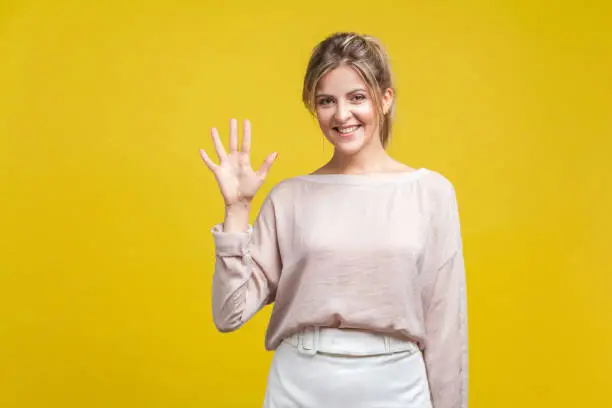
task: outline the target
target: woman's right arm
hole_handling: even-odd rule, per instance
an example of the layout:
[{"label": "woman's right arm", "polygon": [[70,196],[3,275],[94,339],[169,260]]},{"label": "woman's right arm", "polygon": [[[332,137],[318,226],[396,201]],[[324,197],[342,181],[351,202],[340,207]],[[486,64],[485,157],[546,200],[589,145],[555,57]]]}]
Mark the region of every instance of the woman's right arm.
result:
[{"label": "woman's right arm", "polygon": [[250,205],[226,209],[225,223],[216,225],[212,231],[214,237],[216,258],[212,289],[212,301],[213,319],[218,330],[222,332],[234,331],[243,325],[263,307],[273,301],[282,267],[278,244],[274,206],[269,195],[264,202],[252,228],[248,224]]},{"label": "woman's right arm", "polygon": [[263,183],[272,164],[277,157],[276,153],[270,154],[258,170],[254,171],[250,165],[251,130],[249,121],[245,119],[242,146],[238,149],[238,136],[237,121],[233,118],[230,122],[229,153],[226,153],[217,131],[214,127],[211,133],[219,161],[217,166],[201,148],[200,155],[217,180],[225,205],[226,211],[224,223],[214,226],[212,230],[215,244],[216,258],[212,292],[213,319],[219,331],[226,332],[235,330],[240,327],[265,305],[273,300],[281,267],[276,234],[276,220],[272,201],[270,195],[265,200],[253,228],[248,225],[251,204],[254,196]]}]

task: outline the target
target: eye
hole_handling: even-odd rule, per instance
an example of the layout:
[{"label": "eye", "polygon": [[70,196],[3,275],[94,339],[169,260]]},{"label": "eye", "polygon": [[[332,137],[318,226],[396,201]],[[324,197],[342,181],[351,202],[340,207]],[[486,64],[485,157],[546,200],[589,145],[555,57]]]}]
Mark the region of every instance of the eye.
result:
[{"label": "eye", "polygon": [[324,106],[332,102],[331,98],[327,97],[323,97],[325,98],[320,98],[318,101],[318,105]]},{"label": "eye", "polygon": [[352,99],[355,101],[360,102],[366,99],[366,96],[362,94],[355,94]]}]

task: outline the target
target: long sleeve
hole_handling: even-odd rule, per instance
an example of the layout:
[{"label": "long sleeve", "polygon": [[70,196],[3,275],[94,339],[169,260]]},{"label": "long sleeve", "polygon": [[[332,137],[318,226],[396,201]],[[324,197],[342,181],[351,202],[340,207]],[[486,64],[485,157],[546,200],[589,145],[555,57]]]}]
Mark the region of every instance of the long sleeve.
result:
[{"label": "long sleeve", "polygon": [[264,201],[253,225],[246,233],[223,233],[222,224],[215,225],[212,229],[215,247],[216,257],[212,288],[212,303],[213,319],[218,330],[222,332],[234,331],[243,325],[264,306],[273,302],[281,270],[281,261],[278,244],[274,206],[269,195]]},{"label": "long sleeve", "polygon": [[467,408],[468,386],[468,348],[466,284],[462,242],[457,202],[453,187],[448,182],[447,187],[440,195],[431,220],[432,226],[423,261],[423,298],[425,329],[424,359],[426,364],[434,408]]}]

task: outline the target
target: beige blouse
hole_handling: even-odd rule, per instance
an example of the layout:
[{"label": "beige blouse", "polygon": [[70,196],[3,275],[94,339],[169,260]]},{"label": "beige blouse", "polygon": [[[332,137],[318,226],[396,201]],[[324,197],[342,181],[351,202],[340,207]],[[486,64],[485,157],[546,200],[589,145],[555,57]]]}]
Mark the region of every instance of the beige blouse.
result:
[{"label": "beige blouse", "polygon": [[243,233],[224,233],[220,223],[212,228],[216,251],[216,261],[212,289],[213,318],[218,330],[225,332],[236,330],[267,304],[274,304],[266,336],[266,348],[273,351],[286,336],[308,326],[365,329],[416,341],[423,351],[435,408],[466,408],[468,383],[466,285],[458,207],[454,189],[450,181],[435,171],[423,168],[412,172],[380,175],[307,175],[287,179],[274,186],[262,205],[253,227]]}]

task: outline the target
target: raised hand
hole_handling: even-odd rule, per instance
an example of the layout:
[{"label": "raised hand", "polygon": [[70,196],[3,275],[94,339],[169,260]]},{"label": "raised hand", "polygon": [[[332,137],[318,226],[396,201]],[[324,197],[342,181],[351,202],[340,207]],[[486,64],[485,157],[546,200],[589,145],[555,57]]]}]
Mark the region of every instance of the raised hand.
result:
[{"label": "raised hand", "polygon": [[238,145],[238,125],[236,119],[231,119],[230,124],[229,153],[226,153],[216,128],[211,129],[211,133],[219,161],[219,165],[214,163],[203,149],[200,149],[200,154],[203,160],[215,176],[227,208],[236,204],[249,203],[263,183],[271,166],[277,157],[277,153],[271,153],[257,171],[253,170],[250,163],[251,129],[249,120],[244,120],[242,144],[240,151]]}]

